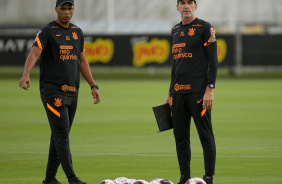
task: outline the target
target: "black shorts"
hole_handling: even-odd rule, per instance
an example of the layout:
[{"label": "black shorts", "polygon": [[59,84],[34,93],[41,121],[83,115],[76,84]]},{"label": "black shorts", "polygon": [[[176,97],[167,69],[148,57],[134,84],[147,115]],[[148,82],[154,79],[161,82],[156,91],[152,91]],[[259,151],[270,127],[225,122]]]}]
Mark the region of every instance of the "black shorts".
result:
[{"label": "black shorts", "polygon": [[[45,108],[52,131],[56,130],[54,129],[58,129],[65,128],[70,129],[74,118],[77,106],[77,96],[69,96],[58,94],[49,94],[51,95],[46,95],[41,97],[43,104]],[[60,125],[63,127],[58,127],[56,122],[60,122]]]},{"label": "black shorts", "polygon": [[[207,136],[206,133],[210,134],[211,132],[212,134],[211,123],[211,109],[207,110],[208,111],[203,110],[203,105],[202,107],[204,93],[179,94],[175,94],[173,92],[170,96],[171,98],[171,102],[170,100],[171,106],[173,123],[174,131],[177,134],[184,134],[184,136],[189,136],[190,134],[190,127],[191,117],[193,117],[196,127],[200,136]],[[205,130],[209,128],[209,131]]]}]

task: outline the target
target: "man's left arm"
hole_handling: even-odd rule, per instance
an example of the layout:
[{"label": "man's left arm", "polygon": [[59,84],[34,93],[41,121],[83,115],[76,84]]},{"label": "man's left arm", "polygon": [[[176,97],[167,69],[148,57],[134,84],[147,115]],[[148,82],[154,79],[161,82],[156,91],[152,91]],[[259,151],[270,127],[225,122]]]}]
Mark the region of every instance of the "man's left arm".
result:
[{"label": "man's left arm", "polygon": [[210,37],[208,43],[205,47],[205,49],[209,62],[209,64],[207,74],[207,85],[205,93],[203,99],[203,108],[207,107],[207,109],[210,109],[212,107],[214,98],[213,92],[215,87],[215,83],[217,74],[218,65],[217,48],[217,44],[215,34],[215,30],[214,32],[213,28],[210,28]]},{"label": "man's left arm", "polygon": [[[81,56],[80,71],[85,80],[87,81],[90,86],[92,86],[96,85],[92,75],[91,72],[90,68],[85,55],[85,52],[81,52]],[[92,92],[92,95],[94,99],[94,104],[98,104],[99,103],[101,99],[100,100],[100,95],[98,91],[98,88],[96,87],[91,87],[92,89],[91,88]]]}]

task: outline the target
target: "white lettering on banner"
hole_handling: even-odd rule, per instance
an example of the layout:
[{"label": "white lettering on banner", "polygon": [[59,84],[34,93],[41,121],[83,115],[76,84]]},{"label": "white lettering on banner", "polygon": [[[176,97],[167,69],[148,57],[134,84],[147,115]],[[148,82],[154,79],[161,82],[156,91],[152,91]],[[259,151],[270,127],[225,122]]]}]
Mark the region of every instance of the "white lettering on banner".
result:
[{"label": "white lettering on banner", "polygon": [[31,39],[27,41],[27,51],[29,52],[31,49],[33,45],[34,41],[34,40]]},{"label": "white lettering on banner", "polygon": [[3,52],[4,46],[4,40],[0,40],[0,52]]},{"label": "white lettering on banner", "polygon": [[17,40],[10,39],[5,42],[2,38],[0,41],[0,52],[22,52],[26,49],[29,52],[32,46],[33,42],[33,40],[32,39],[26,40],[28,39],[15,39]]},{"label": "white lettering on banner", "polygon": [[16,52],[17,48],[16,47],[16,43],[12,40],[8,40],[6,44],[5,43],[4,51],[7,52],[9,51]]},{"label": "white lettering on banner", "polygon": [[18,47],[18,51],[21,52],[23,52],[24,48],[25,45],[27,41],[25,40],[21,40],[23,39],[19,40],[16,40],[16,43]]}]

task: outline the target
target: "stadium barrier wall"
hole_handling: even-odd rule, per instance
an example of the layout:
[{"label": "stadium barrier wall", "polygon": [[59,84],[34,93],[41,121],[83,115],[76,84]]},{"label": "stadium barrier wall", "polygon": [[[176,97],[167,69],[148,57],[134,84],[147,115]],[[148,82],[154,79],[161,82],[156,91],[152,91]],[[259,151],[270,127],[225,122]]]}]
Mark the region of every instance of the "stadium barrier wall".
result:
[{"label": "stadium barrier wall", "polygon": [[[172,60],[170,41],[170,35],[85,35],[85,48],[88,61],[91,65],[102,66],[130,66],[135,67],[158,66],[171,66]],[[263,36],[246,35],[242,36],[243,42],[243,66],[249,65],[251,66],[260,65],[281,65],[282,51],[282,35],[270,36],[272,35]],[[23,66],[26,58],[31,48],[35,38],[35,35],[26,35],[22,36],[8,35],[0,36],[0,66]],[[235,66],[235,35],[217,35],[219,67],[230,67],[231,68]]]}]

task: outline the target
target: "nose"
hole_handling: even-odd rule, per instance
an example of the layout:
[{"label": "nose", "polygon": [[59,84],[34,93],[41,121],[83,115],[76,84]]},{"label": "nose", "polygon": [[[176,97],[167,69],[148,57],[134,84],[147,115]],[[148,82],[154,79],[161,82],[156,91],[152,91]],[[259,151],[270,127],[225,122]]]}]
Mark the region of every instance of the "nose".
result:
[{"label": "nose", "polygon": [[184,7],[188,8],[190,6],[187,2],[185,5],[184,3]]}]

